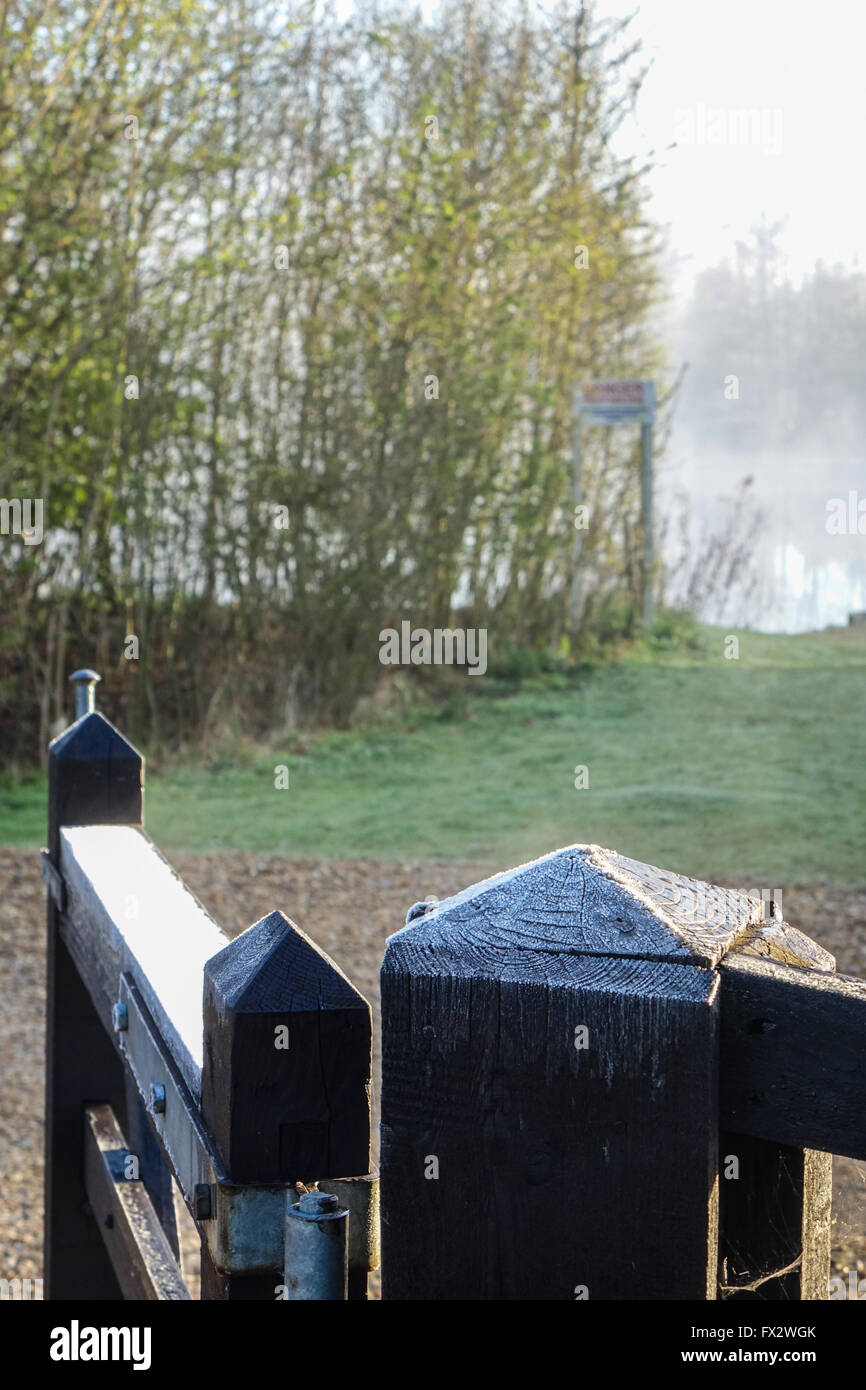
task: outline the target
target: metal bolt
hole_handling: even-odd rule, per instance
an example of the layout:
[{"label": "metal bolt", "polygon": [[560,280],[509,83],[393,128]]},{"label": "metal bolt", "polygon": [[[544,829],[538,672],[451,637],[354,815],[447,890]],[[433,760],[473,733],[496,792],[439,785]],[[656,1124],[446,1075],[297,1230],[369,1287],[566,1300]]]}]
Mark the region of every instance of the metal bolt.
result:
[{"label": "metal bolt", "polygon": [[407,911],[406,918],[406,925],[429,913],[438,905],[438,898],[433,898],[417,902]]},{"label": "metal bolt", "polygon": [[302,1194],[299,1199],[298,1210],[301,1215],[314,1218],[324,1215],[328,1215],[339,1210],[340,1206],[339,1200],[336,1195],[316,1190]]},{"label": "metal bolt", "polygon": [[196,1184],[194,1188],[194,1214],[197,1219],[202,1220],[210,1219],[212,1215],[212,1204],[211,1185],[206,1184]]},{"label": "metal bolt", "polygon": [[160,1114],[165,1112],[166,1106],[166,1097],[165,1086],[160,1083],[151,1083],[150,1088],[150,1102],[151,1108],[154,1114]]},{"label": "metal bolt", "polygon": [[116,1031],[126,1031],[128,1028],[129,1020],[128,1005],[124,1002],[120,1001],[114,1004],[112,1014],[114,1027]]},{"label": "metal bolt", "polygon": [[74,684],[75,698],[75,717],[78,719],[95,710],[95,685],[101,681],[101,675],[90,669],[85,668],[75,671],[69,678],[70,682]]}]

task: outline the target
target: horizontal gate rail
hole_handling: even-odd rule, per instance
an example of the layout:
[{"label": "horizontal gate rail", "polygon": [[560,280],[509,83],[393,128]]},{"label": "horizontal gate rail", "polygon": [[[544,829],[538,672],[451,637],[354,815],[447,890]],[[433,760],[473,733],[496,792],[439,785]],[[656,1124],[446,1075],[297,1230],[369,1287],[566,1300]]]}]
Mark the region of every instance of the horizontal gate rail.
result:
[{"label": "horizontal gate rail", "polygon": [[84,1177],[87,1199],[97,1221],[101,1223],[103,1238],[125,1299],[180,1301],[189,1299],[189,1293],[171,1247],[142,1181],[129,1178],[126,1168],[131,1156],[110,1105],[86,1108]]},{"label": "horizontal gate rail", "polygon": [[721,1016],[721,1107],[726,1126],[749,1135],[862,1160],[866,1158],[866,1068],[863,1061],[866,1038],[866,980],[736,954],[727,958]]}]

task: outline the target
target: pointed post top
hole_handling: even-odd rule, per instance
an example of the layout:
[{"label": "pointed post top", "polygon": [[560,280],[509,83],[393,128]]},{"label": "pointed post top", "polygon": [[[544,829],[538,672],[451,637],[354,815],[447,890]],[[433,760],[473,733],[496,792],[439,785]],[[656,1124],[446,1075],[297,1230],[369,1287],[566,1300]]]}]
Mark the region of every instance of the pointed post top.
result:
[{"label": "pointed post top", "polygon": [[572,845],[472,886],[412,919],[388,940],[385,959],[389,966],[441,962],[447,954],[450,970],[459,957],[467,970],[489,956],[489,964],[525,961],[529,952],[640,958],[714,967],[731,951],[801,958],[819,968],[833,968],[828,954],[781,919],[766,916],[762,892],[727,889],[645,864],[596,845]]},{"label": "pointed post top", "polygon": [[281,912],[275,909],[209,959],[204,968],[204,1052],[200,1109],[234,1182],[291,1182],[353,1176],[369,1172],[369,1091],[371,1071],[371,1017],[369,1004],[329,957]]},{"label": "pointed post top", "polygon": [[70,680],[75,682],[77,707],[75,720],[50,743],[48,752],[49,774],[49,852],[56,863],[60,852],[59,832],[60,826],[143,825],[144,759],[135,747],[99,712],[93,708],[93,686],[100,678],[96,672],[86,669],[75,672]]},{"label": "pointed post top", "polygon": [[207,974],[227,1006],[237,1012],[257,1014],[348,1009],[369,1010],[369,1005],[331,958],[281,911],[275,909],[232,940],[206,964]]},{"label": "pointed post top", "polygon": [[95,671],[88,668],[82,668],[72,673],[68,680],[74,685],[75,699],[75,717],[78,719],[95,710],[95,686],[103,678]]}]

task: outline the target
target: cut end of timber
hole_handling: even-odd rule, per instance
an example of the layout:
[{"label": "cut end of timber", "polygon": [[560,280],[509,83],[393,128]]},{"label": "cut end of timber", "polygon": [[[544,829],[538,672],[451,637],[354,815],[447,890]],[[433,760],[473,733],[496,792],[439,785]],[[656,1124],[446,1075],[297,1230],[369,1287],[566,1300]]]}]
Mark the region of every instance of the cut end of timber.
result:
[{"label": "cut end of timber", "polygon": [[832,957],[805,936],[776,919],[766,920],[761,896],[720,887],[636,861],[596,845],[572,845],[483,881],[448,899],[389,938],[385,962],[394,967],[404,952],[430,951],[447,945],[450,956],[464,944],[471,955],[485,944],[504,950],[583,954],[666,960],[705,967],[717,965],[728,952],[745,950],[773,956],[786,947],[818,968],[833,969]]},{"label": "cut end of timber", "polygon": [[369,1005],[331,958],[279,910],[274,910],[247,929],[207,962],[206,975],[228,1007],[237,1013],[275,1013],[307,1011],[358,1009],[368,1010]]}]

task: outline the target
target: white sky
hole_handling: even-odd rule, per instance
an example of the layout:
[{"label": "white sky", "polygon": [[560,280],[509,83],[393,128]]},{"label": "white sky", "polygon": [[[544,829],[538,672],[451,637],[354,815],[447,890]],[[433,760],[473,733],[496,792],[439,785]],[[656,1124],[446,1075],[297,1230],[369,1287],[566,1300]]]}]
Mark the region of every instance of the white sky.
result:
[{"label": "white sky", "polygon": [[[819,261],[851,267],[866,263],[866,252],[861,247],[866,216],[866,136],[864,59],[866,7],[862,0],[658,0],[596,0],[599,17],[634,15],[630,32],[642,40],[644,61],[653,62],[638,99],[635,117],[626,121],[619,137],[623,153],[654,153],[657,167],[649,176],[651,218],[667,228],[674,321],[695,273],[728,257],[759,220],[786,223],[780,235],[787,273],[796,281]],[[798,493],[799,484],[824,476],[829,496],[863,482],[862,456],[827,457],[806,440],[798,456],[783,460],[757,456],[709,458],[706,449],[696,452],[676,422],[663,473],[669,486],[685,485],[699,508],[712,514],[714,493],[748,471],[756,476],[759,503],[765,508],[764,551],[775,577],[756,625],[785,631],[847,621],[847,612],[864,607],[865,583],[850,567],[857,537],[840,544],[840,562],[827,563],[825,534],[814,535],[815,518]],[[744,143],[729,114],[738,110],[758,113],[754,139]]]},{"label": "white sky", "polygon": [[[796,278],[818,260],[855,265],[863,238],[866,121],[864,117],[866,6],[859,0],[672,0],[598,0],[598,15],[622,17],[635,12],[631,30],[643,40],[645,58],[653,63],[638,101],[636,120],[627,121],[621,134],[627,148],[656,151],[660,166],[650,177],[655,219],[670,225],[670,249],[685,259],[682,270],[694,272],[723,258],[763,213],[769,221],[789,219],[783,237],[790,272]],[[679,112],[692,111],[697,122],[701,103],[705,111],[746,109],[764,113],[769,140],[756,144],[693,143],[671,148]],[[780,129],[781,150],[772,153]]]}]

